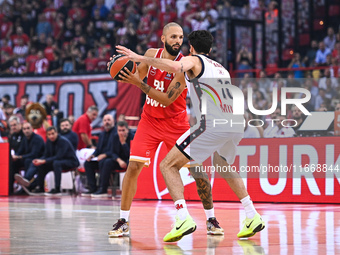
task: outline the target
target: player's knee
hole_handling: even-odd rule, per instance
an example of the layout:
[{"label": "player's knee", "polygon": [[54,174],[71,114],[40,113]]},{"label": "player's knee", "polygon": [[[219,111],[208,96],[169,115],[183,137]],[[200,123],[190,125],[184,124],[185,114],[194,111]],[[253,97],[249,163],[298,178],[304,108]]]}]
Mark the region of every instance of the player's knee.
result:
[{"label": "player's knee", "polygon": [[166,158],[165,158],[161,161],[160,166],[160,171],[163,172],[167,169],[171,167],[172,167],[172,165],[170,161]]},{"label": "player's knee", "polygon": [[138,177],[140,172],[144,165],[143,163],[132,161],[130,161],[126,172],[125,177],[130,178],[134,178]]}]

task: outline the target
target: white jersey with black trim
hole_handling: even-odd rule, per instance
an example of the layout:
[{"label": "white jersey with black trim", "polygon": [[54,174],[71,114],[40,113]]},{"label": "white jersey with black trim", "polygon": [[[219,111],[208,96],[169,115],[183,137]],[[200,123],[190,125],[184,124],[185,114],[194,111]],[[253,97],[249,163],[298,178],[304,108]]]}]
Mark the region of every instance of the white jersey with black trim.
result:
[{"label": "white jersey with black trim", "polygon": [[[190,86],[189,91],[194,111],[198,120],[205,121],[205,126],[207,130],[214,132],[226,132],[243,133],[245,121],[243,115],[237,115],[233,114],[233,98],[231,90],[232,86],[229,72],[219,63],[204,55],[195,55],[201,60],[202,66],[201,72],[195,79],[189,80],[186,75],[186,79],[190,81]],[[197,125],[201,125],[203,124],[198,122]]]}]

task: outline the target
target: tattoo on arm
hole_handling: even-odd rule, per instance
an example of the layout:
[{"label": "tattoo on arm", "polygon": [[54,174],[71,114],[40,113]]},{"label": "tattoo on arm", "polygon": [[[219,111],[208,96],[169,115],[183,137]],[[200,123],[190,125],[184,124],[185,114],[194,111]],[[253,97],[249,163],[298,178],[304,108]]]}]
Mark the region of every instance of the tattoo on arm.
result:
[{"label": "tattoo on arm", "polygon": [[146,94],[148,94],[151,88],[151,86],[150,86],[144,82],[141,82],[141,87],[140,87],[142,91]]},{"label": "tattoo on arm", "polygon": [[181,63],[181,72],[183,72],[183,63]]},{"label": "tattoo on arm", "polygon": [[167,91],[168,96],[169,100],[175,93],[176,91],[176,97],[175,97],[176,99],[179,93],[178,89],[180,88],[181,84],[180,82],[176,82],[175,86],[169,91]]}]

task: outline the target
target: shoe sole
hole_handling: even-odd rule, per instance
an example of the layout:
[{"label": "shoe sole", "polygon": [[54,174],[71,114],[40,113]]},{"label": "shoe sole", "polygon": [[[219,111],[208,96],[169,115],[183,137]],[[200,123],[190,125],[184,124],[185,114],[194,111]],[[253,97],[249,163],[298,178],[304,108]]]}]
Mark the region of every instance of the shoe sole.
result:
[{"label": "shoe sole", "polygon": [[110,233],[108,234],[109,236],[109,238],[113,238],[128,237],[129,235],[129,231],[124,233],[123,233],[119,235],[110,235]]},{"label": "shoe sole", "polygon": [[224,232],[219,232],[207,231],[207,235],[224,235]]},{"label": "shoe sole", "polygon": [[30,184],[30,182],[20,175],[18,174],[17,173],[14,177],[14,178],[20,185],[24,187],[28,187]]},{"label": "shoe sole", "polygon": [[179,236],[175,237],[172,238],[167,240],[168,241],[162,240],[165,242],[176,242],[182,239],[183,237],[183,236],[193,233],[197,228],[196,224],[195,226],[189,229],[184,232]]},{"label": "shoe sole", "polygon": [[61,193],[53,194],[48,193],[44,193],[45,196],[55,197],[59,197],[63,195]]},{"label": "shoe sole", "polygon": [[266,226],[262,223],[259,224],[259,225],[254,228],[253,232],[247,235],[241,236],[237,238],[246,238],[254,236],[256,233],[262,231],[265,227]]}]

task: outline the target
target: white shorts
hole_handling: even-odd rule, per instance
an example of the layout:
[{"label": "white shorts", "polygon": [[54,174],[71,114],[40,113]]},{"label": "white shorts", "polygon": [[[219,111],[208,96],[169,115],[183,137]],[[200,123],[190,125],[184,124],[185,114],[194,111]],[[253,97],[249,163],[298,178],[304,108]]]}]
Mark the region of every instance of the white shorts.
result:
[{"label": "white shorts", "polygon": [[176,143],[176,147],[189,159],[194,161],[194,163],[201,164],[216,151],[218,154],[226,159],[228,164],[230,165],[234,163],[236,155],[237,146],[243,137],[243,133],[222,132],[213,132],[209,130],[197,130],[189,129],[178,139]]}]

